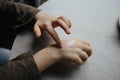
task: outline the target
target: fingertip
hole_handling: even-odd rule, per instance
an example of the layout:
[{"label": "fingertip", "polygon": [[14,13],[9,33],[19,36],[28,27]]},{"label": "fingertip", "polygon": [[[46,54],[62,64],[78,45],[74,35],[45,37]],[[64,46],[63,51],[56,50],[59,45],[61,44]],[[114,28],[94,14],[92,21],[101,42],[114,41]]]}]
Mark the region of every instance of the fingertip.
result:
[{"label": "fingertip", "polygon": [[70,20],[68,20],[69,22],[69,28],[73,27],[72,26],[72,24]]},{"label": "fingertip", "polygon": [[57,33],[52,27],[53,26],[49,25],[49,29],[47,29],[47,31],[55,41],[57,45],[58,48],[62,48],[62,44],[60,39]]},{"label": "fingertip", "polygon": [[67,34],[71,34],[71,32],[69,28],[67,31]]},{"label": "fingertip", "polygon": [[61,48],[62,48],[62,45],[61,40],[58,44],[58,47]]},{"label": "fingertip", "polygon": [[62,48],[62,44],[61,43],[57,43],[56,41],[57,46],[56,44],[56,47],[61,48]]},{"label": "fingertip", "polygon": [[36,34],[36,38],[39,39],[41,35],[41,34],[37,32]]},{"label": "fingertip", "polygon": [[37,39],[41,36],[40,32],[35,30],[34,29],[35,36]]},{"label": "fingertip", "polygon": [[92,48],[89,53],[89,56],[93,55],[92,54]]},{"label": "fingertip", "polygon": [[71,34],[71,32],[69,28],[64,30],[67,34]]},{"label": "fingertip", "polygon": [[40,28],[36,25],[34,27],[34,31],[36,38],[39,38],[41,36],[41,32]]},{"label": "fingertip", "polygon": [[92,54],[92,48],[90,47],[89,46],[87,52],[88,56],[91,56]]}]

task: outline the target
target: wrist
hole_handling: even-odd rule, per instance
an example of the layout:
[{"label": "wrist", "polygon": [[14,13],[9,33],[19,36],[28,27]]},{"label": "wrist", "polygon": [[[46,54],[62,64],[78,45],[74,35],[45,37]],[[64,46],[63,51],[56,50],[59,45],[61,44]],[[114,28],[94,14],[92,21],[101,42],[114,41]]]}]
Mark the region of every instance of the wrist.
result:
[{"label": "wrist", "polygon": [[60,61],[61,57],[60,53],[60,49],[56,47],[52,46],[50,46],[48,47],[49,53],[48,55],[51,55],[53,59],[57,62]]},{"label": "wrist", "polygon": [[48,46],[50,47],[47,47],[43,49],[36,53],[33,57],[37,66],[37,67],[40,73],[41,72],[42,72],[49,67],[59,61],[60,57],[58,54],[58,51],[60,51],[56,48],[52,46]]}]

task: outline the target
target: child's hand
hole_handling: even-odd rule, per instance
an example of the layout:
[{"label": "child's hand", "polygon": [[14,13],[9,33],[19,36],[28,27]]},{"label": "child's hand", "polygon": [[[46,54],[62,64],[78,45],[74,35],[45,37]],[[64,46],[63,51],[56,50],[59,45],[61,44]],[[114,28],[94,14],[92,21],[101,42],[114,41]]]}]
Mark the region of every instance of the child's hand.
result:
[{"label": "child's hand", "polygon": [[89,43],[85,41],[81,40],[77,38],[73,38],[75,39],[66,39],[62,41],[63,47],[61,49],[57,49],[60,50],[58,52],[60,53],[58,53],[60,56],[60,61],[71,61],[76,63],[81,64],[88,59],[88,57],[92,54],[92,50]]},{"label": "child's hand", "polygon": [[69,30],[71,26],[71,24],[70,20],[63,16],[61,16],[57,18],[46,13],[42,11],[41,11],[37,13],[35,17],[36,21],[34,27],[34,32],[36,37],[39,38],[41,35],[41,30],[46,30],[52,37],[56,42],[59,47],[62,47],[60,39],[57,34],[55,30],[53,29],[59,26],[68,34],[70,34],[70,30]]}]

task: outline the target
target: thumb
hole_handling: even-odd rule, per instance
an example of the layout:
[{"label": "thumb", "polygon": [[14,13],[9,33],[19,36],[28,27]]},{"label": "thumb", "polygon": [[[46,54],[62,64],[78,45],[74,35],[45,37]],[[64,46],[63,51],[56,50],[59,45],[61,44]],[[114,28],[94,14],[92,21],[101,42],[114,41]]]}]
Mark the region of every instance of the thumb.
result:
[{"label": "thumb", "polygon": [[38,25],[36,23],[34,26],[34,33],[37,38],[39,38],[41,35],[41,31]]}]

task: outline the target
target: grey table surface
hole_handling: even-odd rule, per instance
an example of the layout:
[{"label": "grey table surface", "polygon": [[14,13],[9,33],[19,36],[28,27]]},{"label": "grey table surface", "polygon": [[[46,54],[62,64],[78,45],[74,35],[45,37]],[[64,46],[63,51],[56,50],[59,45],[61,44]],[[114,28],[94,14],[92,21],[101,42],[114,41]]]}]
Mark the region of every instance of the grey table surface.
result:
[{"label": "grey table surface", "polygon": [[[65,38],[78,37],[85,40],[89,41],[93,50],[93,53],[91,57],[83,64],[79,66],[77,66],[69,64],[56,64],[50,67],[49,69],[42,73],[42,77],[41,80],[120,80],[120,40],[119,35],[116,28],[117,24],[118,17],[120,16],[120,0],[50,0],[38,8],[41,9],[53,15],[58,16],[63,15],[67,17],[71,20],[72,24],[72,26],[71,30],[72,34],[71,35],[67,35],[59,28],[56,29],[56,30],[61,38],[61,39]],[[49,35],[47,33],[43,32],[44,35],[38,40],[35,39],[33,33],[28,31],[26,31],[17,35],[12,48],[11,55],[10,59],[12,59],[24,52],[29,51],[37,52],[39,50],[51,44],[53,41]]]}]

